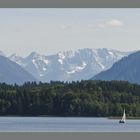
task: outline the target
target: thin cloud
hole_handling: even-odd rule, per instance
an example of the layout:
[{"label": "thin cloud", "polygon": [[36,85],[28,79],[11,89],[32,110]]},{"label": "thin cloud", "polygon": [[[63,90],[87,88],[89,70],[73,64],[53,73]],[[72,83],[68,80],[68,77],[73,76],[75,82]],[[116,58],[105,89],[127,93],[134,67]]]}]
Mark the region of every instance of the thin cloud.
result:
[{"label": "thin cloud", "polygon": [[111,27],[114,28],[118,27],[122,27],[123,26],[123,22],[119,20],[114,19],[112,20],[103,22],[98,24],[98,27],[103,28],[109,27],[107,28]]},{"label": "thin cloud", "polygon": [[71,28],[71,25],[67,24],[62,24],[64,25],[60,25],[60,29],[65,30]]}]

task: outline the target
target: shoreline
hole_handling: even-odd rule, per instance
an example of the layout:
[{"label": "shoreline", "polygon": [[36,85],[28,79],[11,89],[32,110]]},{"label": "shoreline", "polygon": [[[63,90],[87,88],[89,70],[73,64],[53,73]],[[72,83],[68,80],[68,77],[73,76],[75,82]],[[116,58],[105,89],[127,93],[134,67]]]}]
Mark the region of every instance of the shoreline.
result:
[{"label": "shoreline", "polygon": [[[12,118],[17,117],[26,117],[24,118],[29,117],[37,117],[35,118],[40,117],[45,117],[43,118],[47,117],[51,117],[54,118],[52,117],[57,118],[62,118],[60,117],[67,118],[79,118],[77,117],[82,118],[103,118],[112,119],[116,120],[114,119],[118,120],[121,119],[121,116],[115,116],[103,117],[89,116],[52,116],[46,115],[32,116],[27,116],[13,115],[8,115],[4,116],[0,116],[1,117],[14,117]],[[129,116],[131,117],[126,117],[127,120],[140,120],[140,117],[133,117]]]}]

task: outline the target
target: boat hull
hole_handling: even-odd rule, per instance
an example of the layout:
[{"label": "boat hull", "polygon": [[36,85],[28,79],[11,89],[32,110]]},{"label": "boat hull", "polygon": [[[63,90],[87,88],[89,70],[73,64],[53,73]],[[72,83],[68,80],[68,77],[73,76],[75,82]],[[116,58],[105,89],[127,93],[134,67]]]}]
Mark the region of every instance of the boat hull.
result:
[{"label": "boat hull", "polygon": [[119,123],[125,123],[125,121],[120,120]]}]

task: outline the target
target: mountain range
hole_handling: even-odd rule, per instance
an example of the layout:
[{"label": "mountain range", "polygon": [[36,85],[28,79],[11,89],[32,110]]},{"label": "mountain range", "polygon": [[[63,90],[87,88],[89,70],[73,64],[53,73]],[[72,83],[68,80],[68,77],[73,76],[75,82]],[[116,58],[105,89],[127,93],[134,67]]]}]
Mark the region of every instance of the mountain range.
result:
[{"label": "mountain range", "polygon": [[56,81],[72,81],[83,80],[87,80],[99,73],[112,67],[113,64],[122,58],[130,54],[132,52],[123,52],[116,50],[103,48],[101,49],[91,49],[87,48],[83,49],[79,49],[75,51],[69,50],[70,51],[60,52],[59,53],[52,55],[42,55],[38,53],[34,52],[33,52],[28,56],[24,58],[15,54],[14,54],[7,58],[16,63],[26,70],[26,71],[32,75],[38,80],[44,82],[50,82],[51,80]]}]

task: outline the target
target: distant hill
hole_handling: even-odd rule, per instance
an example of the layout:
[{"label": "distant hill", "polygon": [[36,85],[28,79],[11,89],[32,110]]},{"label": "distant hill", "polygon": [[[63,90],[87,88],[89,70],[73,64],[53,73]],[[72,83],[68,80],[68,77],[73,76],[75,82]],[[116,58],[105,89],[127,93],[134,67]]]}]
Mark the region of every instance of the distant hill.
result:
[{"label": "distant hill", "polygon": [[91,79],[96,80],[123,80],[128,81],[132,83],[135,83],[140,84],[140,51],[139,51],[137,52],[136,52],[132,54],[131,54],[127,57],[122,58],[121,60],[117,62],[108,70],[102,72],[98,74]]},{"label": "distant hill", "polygon": [[36,79],[23,68],[14,62],[5,57],[1,55],[0,56],[0,82],[4,82],[10,84],[15,84],[13,83],[22,84],[25,82],[30,81],[36,81]]}]

